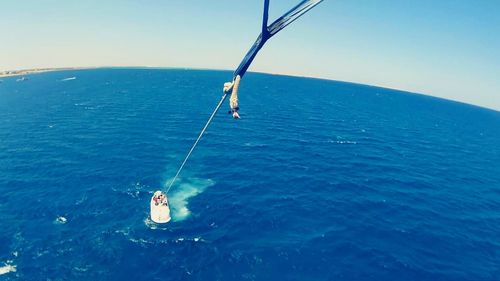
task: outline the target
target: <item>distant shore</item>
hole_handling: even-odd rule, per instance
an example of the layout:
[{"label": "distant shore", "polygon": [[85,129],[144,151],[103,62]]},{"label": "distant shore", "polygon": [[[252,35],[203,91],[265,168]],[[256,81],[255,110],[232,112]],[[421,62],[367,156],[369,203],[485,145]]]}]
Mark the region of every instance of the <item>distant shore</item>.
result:
[{"label": "distant shore", "polygon": [[55,71],[59,71],[70,70],[81,69],[79,68],[34,68],[32,69],[12,70],[4,71],[0,71],[0,78],[7,77],[15,76],[19,76],[33,74],[46,72]]}]

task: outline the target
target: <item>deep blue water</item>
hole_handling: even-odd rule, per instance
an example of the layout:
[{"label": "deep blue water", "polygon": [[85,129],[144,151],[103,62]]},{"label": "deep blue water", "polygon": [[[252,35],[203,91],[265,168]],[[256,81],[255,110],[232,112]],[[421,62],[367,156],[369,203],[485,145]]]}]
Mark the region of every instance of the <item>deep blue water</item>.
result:
[{"label": "deep blue water", "polygon": [[[242,120],[234,121],[222,109],[196,150],[169,196],[173,210],[173,223],[157,226],[148,219],[150,197],[153,191],[165,188],[221,95],[222,83],[232,76],[230,72],[216,71],[133,69],[96,69],[45,73],[28,76],[29,80],[16,83],[16,77],[1,79],[0,92],[0,280],[500,280],[500,112],[445,100],[386,89],[340,82],[249,73],[242,82],[240,97]],[[75,76],[74,80],[60,81]]]}]

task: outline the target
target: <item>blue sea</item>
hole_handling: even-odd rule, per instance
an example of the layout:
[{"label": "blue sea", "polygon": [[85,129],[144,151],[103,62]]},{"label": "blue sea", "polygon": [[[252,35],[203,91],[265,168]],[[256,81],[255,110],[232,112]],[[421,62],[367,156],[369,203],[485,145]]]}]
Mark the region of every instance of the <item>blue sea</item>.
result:
[{"label": "blue sea", "polygon": [[233,120],[224,105],[168,195],[172,210],[172,222],[159,226],[148,219],[150,198],[155,190],[165,189],[222,94],[222,84],[232,77],[229,71],[119,68],[60,71],[29,75],[21,82],[18,77],[3,78],[0,84],[0,280],[500,280],[500,112],[427,96],[370,86],[342,82],[253,73],[247,73],[240,87],[241,120]]}]

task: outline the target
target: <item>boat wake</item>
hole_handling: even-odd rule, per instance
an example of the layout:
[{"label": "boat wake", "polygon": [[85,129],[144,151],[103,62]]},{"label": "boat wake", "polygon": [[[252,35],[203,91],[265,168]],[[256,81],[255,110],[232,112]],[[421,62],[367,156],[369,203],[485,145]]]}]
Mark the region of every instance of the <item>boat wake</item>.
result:
[{"label": "boat wake", "polygon": [[[186,179],[182,178],[178,178],[177,181],[178,183],[174,187],[168,196],[169,204],[170,204],[172,220],[177,222],[182,221],[186,219],[190,216],[191,212],[188,208],[189,199],[196,196],[201,193],[205,190],[210,186],[214,185],[215,181],[208,179],[190,178]],[[165,187],[167,187],[170,181],[165,181]]]},{"label": "boat wake", "polygon": [[4,266],[0,266],[0,275],[6,274],[10,272],[16,272],[16,265],[14,265],[12,261],[9,260],[2,265]]},{"label": "boat wake", "polygon": [[76,77],[70,77],[66,78],[59,80],[63,82],[66,81],[76,80]]}]

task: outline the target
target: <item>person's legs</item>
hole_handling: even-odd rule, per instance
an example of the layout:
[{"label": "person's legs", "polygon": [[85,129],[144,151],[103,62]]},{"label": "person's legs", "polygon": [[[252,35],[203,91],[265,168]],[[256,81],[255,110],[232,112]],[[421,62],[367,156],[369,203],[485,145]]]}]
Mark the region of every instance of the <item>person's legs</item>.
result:
[{"label": "person's legs", "polygon": [[237,119],[241,118],[240,117],[238,113],[239,108],[238,99],[238,91],[241,78],[239,75],[237,75],[234,81],[232,86],[232,90],[230,100],[230,107],[233,118]]}]

